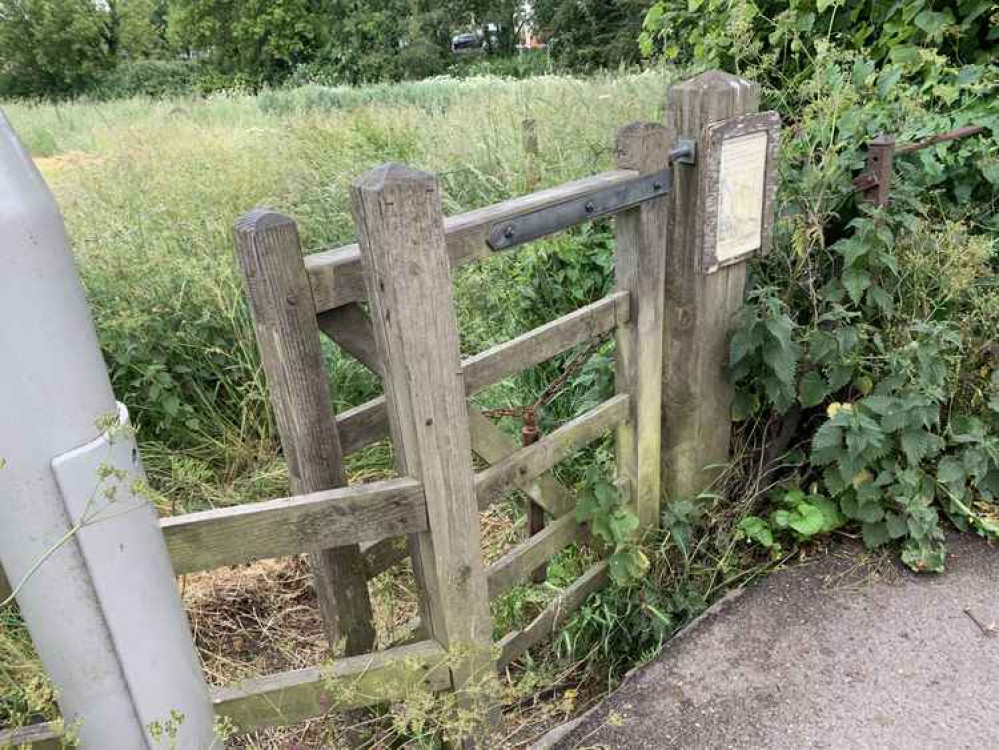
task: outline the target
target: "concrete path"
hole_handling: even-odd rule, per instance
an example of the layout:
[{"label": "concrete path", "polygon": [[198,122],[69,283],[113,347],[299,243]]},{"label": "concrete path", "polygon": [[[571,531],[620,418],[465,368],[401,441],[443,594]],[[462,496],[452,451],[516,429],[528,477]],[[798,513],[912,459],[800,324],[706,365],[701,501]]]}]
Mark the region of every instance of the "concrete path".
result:
[{"label": "concrete path", "polygon": [[874,558],[858,549],[844,549],[818,561],[782,571],[722,603],[667,646],[659,659],[628,677],[620,688],[553,746],[561,750],[639,748],[803,750],[809,748],[865,750],[999,749],[999,633],[989,627],[999,628],[999,550],[970,535],[952,539],[946,574],[917,576],[880,556]]}]

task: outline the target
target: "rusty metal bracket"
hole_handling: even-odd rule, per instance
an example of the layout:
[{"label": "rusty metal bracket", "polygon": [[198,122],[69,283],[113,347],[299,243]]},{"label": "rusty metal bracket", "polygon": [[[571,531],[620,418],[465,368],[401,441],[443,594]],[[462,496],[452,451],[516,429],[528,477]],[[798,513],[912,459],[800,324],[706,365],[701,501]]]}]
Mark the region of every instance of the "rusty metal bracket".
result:
[{"label": "rusty metal bracket", "polygon": [[673,178],[671,170],[665,170],[638,177],[628,182],[601,190],[592,194],[496,223],[490,227],[488,245],[495,251],[501,251],[624,210],[668,194],[672,190]]}]

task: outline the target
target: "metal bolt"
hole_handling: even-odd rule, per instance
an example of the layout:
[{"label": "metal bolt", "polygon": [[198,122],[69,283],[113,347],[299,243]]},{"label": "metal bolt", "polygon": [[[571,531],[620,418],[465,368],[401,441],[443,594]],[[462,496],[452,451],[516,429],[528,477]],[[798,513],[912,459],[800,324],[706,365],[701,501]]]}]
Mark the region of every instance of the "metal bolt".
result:
[{"label": "metal bolt", "polygon": [[593,213],[595,210],[595,206],[593,202],[589,201],[584,206],[586,213]]},{"label": "metal bolt", "polygon": [[513,225],[507,225],[504,230],[504,238],[511,239],[515,234],[515,230]]},{"label": "metal bolt", "polygon": [[663,185],[660,181],[655,181],[652,186],[654,191],[658,191],[662,189]]}]

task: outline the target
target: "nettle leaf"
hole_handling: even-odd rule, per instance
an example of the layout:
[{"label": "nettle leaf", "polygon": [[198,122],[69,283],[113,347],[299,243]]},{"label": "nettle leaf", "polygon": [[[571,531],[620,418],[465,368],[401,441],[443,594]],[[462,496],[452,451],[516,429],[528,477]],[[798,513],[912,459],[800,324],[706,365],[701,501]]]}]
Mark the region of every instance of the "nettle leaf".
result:
[{"label": "nettle leaf", "polygon": [[803,407],[813,407],[821,403],[829,394],[829,386],[819,373],[814,371],[810,371],[803,376],[799,385],[799,400]]},{"label": "nettle leaf", "polygon": [[856,304],[860,304],[865,292],[872,282],[872,278],[870,273],[863,269],[850,267],[845,269],[842,275],[842,281],[852,301]]},{"label": "nettle leaf", "polygon": [[831,463],[839,458],[843,452],[843,429],[828,421],[820,426],[813,437],[811,459],[814,464],[821,466]]},{"label": "nettle leaf", "polygon": [[867,294],[868,302],[874,305],[886,316],[891,317],[894,312],[894,301],[892,297],[883,287],[875,285],[869,288]]},{"label": "nettle leaf", "polygon": [[908,428],[899,433],[900,445],[910,466],[916,466],[924,459],[936,454],[943,446],[942,439],[922,429],[916,428]]},{"label": "nettle leaf", "polygon": [[951,456],[946,456],[939,461],[937,468],[937,478],[941,483],[948,484],[963,484],[966,478],[964,467],[961,461]]}]

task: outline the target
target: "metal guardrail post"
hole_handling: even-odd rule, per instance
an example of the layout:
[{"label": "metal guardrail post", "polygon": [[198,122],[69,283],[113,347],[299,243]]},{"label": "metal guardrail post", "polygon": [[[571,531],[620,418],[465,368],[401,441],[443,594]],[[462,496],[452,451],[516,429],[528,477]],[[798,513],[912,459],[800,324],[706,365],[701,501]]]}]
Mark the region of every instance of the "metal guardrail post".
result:
[{"label": "metal guardrail post", "polygon": [[115,423],[127,424],[127,412],[115,400],[59,210],[45,183],[4,116],[0,113],[0,350],[4,353],[0,376],[0,458],[0,557],[39,655],[58,692],[58,701],[67,727],[73,727],[84,748],[129,750],[156,747],[149,728],[154,721],[176,729],[176,747],[199,749],[213,746],[213,711],[154,510],[134,487],[143,474],[137,447],[127,431],[107,430]]}]

